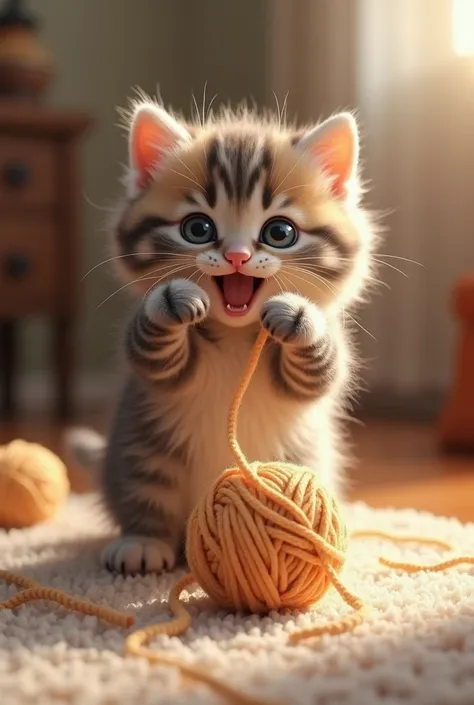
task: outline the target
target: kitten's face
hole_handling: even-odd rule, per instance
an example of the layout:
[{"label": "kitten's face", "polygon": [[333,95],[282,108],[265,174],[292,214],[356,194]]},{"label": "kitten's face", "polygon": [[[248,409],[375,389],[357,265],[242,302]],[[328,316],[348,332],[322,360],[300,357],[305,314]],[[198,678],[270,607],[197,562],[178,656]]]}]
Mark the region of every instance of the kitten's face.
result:
[{"label": "kitten's face", "polygon": [[[211,296],[211,317],[229,326],[242,327],[257,321],[262,304],[272,295],[284,291],[299,292],[322,307],[341,299],[346,301],[354,296],[364,278],[368,266],[370,234],[349,188],[350,179],[354,177],[357,147],[353,124],[347,116],[325,123],[298,142],[293,133],[274,124],[259,123],[256,119],[230,117],[190,131],[155,107],[141,120],[135,116],[131,134],[132,180],[132,199],[126,206],[115,234],[121,271],[143,292],[171,278],[191,278]],[[320,157],[329,133],[326,159],[323,163]],[[163,126],[162,113],[169,122]],[[150,159],[154,168],[150,175]]]}]

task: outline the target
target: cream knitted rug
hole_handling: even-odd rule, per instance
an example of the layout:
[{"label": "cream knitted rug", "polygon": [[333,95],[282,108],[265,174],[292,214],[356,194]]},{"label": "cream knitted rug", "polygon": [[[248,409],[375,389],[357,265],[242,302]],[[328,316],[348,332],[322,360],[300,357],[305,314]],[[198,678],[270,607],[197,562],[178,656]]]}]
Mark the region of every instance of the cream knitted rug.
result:
[{"label": "cream knitted rug", "polygon": [[[271,697],[296,705],[397,705],[472,705],[474,701],[474,569],[457,568],[445,573],[405,575],[378,566],[377,557],[383,554],[399,560],[436,561],[441,555],[433,549],[387,545],[378,541],[355,541],[351,546],[343,581],[374,608],[371,619],[351,634],[323,638],[309,645],[288,646],[285,637],[291,629],[335,618],[347,609],[332,590],[311,614],[272,614],[264,618],[213,611],[209,604],[192,601],[193,627],[182,639],[162,637],[153,645],[210,670],[218,677],[251,695]],[[223,702],[202,686],[183,686],[175,669],[149,665],[145,660],[122,657],[123,633],[92,618],[69,613],[48,603],[30,603],[14,611],[0,612],[0,705],[114,705],[207,704]],[[52,525],[0,534],[0,568],[15,570],[77,595],[136,614],[138,626],[168,617],[163,603],[175,576],[132,578],[113,577],[100,568],[98,555],[108,532],[90,498],[73,496],[63,514]],[[461,552],[474,552],[474,525],[461,526],[458,522],[412,511],[376,511],[361,505],[348,507],[349,528],[374,528],[419,534],[451,540]],[[0,585],[0,601],[14,594],[14,589]]]}]

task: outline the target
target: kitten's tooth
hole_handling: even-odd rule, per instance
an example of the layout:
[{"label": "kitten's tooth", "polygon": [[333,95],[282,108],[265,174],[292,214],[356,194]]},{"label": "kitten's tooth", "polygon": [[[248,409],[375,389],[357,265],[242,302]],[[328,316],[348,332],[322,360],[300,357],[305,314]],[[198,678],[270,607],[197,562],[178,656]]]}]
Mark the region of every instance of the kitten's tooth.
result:
[{"label": "kitten's tooth", "polygon": [[229,311],[237,312],[237,311],[241,312],[247,310],[248,307],[246,303],[242,306],[238,306],[238,307],[227,304],[226,307]]}]

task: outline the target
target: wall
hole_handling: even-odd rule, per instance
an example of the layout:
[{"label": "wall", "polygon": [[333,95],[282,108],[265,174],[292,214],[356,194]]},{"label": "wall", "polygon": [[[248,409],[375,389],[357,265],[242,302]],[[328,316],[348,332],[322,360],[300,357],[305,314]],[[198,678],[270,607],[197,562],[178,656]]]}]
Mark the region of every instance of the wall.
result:
[{"label": "wall", "polygon": [[[371,201],[388,212],[383,221],[388,230],[380,252],[415,260],[423,266],[388,258],[378,273],[391,287],[377,297],[364,314],[364,323],[375,335],[378,343],[366,347],[373,360],[367,375],[371,387],[422,409],[434,411],[443,399],[452,377],[457,328],[451,305],[452,291],[457,279],[474,264],[474,212],[470,187],[474,174],[474,87],[473,58],[462,60],[453,53],[451,28],[452,0],[399,0],[395,3],[381,3],[376,0],[359,0],[358,38],[360,47],[357,80],[358,106],[368,133],[365,152],[373,183]],[[406,277],[394,270],[393,266],[405,271]]]},{"label": "wall", "polygon": [[[139,86],[153,94],[159,84],[164,101],[189,114],[192,90],[201,105],[204,83],[208,81],[208,98],[218,91],[218,100],[238,101],[249,95],[261,103],[265,89],[265,0],[242,0],[224,3],[218,0],[87,0],[77,2],[58,0],[37,0],[29,5],[42,22],[42,36],[54,55],[58,75],[47,101],[53,104],[90,110],[96,120],[96,126],[84,143],[84,186],[83,201],[84,223],[84,260],[80,266],[84,272],[105,258],[103,228],[107,210],[119,193],[118,179],[126,159],[126,143],[123,132],[116,127],[118,116],[114,107],[124,106],[133,86]],[[78,339],[81,372],[87,377],[109,370],[113,361],[119,327],[127,301],[127,296],[117,295],[96,311],[101,301],[118,287],[105,266],[94,271],[84,284],[84,308]],[[45,371],[48,367],[48,332],[41,323],[31,322],[26,331],[26,370]]]},{"label": "wall", "polygon": [[[380,287],[357,317],[364,329],[357,332],[364,363],[364,381],[371,394],[366,403],[375,411],[433,416],[443,399],[451,379],[457,328],[450,306],[452,289],[458,276],[474,265],[474,214],[471,185],[474,174],[474,59],[461,60],[454,55],[451,39],[451,0],[402,0],[392,1],[370,0],[273,0],[271,17],[270,80],[281,95],[290,87],[289,112],[313,120],[347,107],[357,110],[361,124],[363,176],[368,188],[366,204],[383,215],[384,239],[378,250],[381,262],[377,275],[389,288]],[[286,40],[295,49],[291,52],[280,51]]]}]

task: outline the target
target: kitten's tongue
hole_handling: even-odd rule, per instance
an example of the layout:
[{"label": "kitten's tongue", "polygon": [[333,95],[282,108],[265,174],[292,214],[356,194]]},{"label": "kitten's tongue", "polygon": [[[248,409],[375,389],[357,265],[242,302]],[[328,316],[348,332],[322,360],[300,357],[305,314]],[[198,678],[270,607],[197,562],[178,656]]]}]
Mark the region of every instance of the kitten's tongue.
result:
[{"label": "kitten's tongue", "polygon": [[227,303],[235,307],[240,307],[249,304],[253,294],[253,277],[244,275],[239,273],[223,276],[223,292],[226,303]]}]

